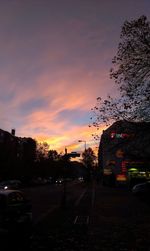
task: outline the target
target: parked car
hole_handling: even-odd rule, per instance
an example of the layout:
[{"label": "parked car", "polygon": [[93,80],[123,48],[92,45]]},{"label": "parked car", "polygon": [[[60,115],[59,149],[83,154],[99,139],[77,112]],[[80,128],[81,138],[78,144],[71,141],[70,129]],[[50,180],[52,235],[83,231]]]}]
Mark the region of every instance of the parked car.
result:
[{"label": "parked car", "polygon": [[133,186],[132,191],[133,195],[142,196],[146,196],[144,197],[148,196],[146,197],[150,196],[150,181],[147,181],[142,183],[136,184],[137,185]]},{"label": "parked car", "polygon": [[9,230],[16,231],[17,228],[24,227],[21,229],[30,228],[32,225],[32,209],[30,201],[28,200],[22,191],[18,190],[12,190],[6,189],[8,190],[0,190],[0,228],[5,230],[11,231]]},{"label": "parked car", "polygon": [[4,190],[9,189],[19,189],[22,185],[22,184],[20,180],[4,180],[6,181],[1,181],[0,184],[0,189],[6,189]]}]

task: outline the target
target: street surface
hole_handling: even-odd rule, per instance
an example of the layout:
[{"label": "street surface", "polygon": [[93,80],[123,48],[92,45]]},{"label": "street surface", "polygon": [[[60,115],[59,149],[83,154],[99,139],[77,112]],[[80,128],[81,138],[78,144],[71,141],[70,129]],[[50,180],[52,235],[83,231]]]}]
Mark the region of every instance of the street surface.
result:
[{"label": "street surface", "polygon": [[[49,199],[54,202],[56,207],[53,208],[54,204],[52,202],[52,211],[47,214],[45,212],[45,217],[41,218],[35,226],[32,237],[31,246],[30,245],[31,250],[66,250],[64,251],[77,250],[95,251],[102,250],[139,251],[145,251],[150,250],[150,205],[144,201],[143,201],[138,198],[134,197],[128,189],[124,188],[116,188],[104,187],[100,184],[93,183],[89,184],[79,183],[69,184],[67,188],[67,194],[66,203],[62,205],[61,201],[63,193],[63,185],[58,187],[54,186],[53,188],[49,187],[52,190],[49,195]],[[45,202],[49,210],[51,204],[47,203],[48,199],[45,194]],[[38,197],[44,208],[42,194],[41,191],[41,196]],[[41,187],[42,192],[46,187]]]},{"label": "street surface", "polygon": [[[33,227],[31,237],[28,242],[25,240],[18,245],[19,241],[16,237],[17,245],[15,242],[14,246],[15,250],[32,250],[71,251],[83,251],[81,250],[91,251],[146,251],[150,250],[150,204],[132,195],[131,191],[126,188],[119,188],[105,187],[95,182],[92,182],[88,184],[76,182],[69,182],[65,188],[64,185],[48,185],[25,189],[24,191],[31,200],[33,209]],[[64,191],[66,191],[65,196],[65,201],[64,198]]]},{"label": "street surface", "polygon": [[[30,200],[32,204],[33,219],[33,223],[36,224],[38,223],[50,213],[54,211],[56,209],[60,208],[61,205],[66,202],[66,203],[70,203],[73,201],[77,200],[76,202],[77,204],[81,200],[80,196],[82,196],[82,192],[84,194],[87,189],[83,184],[81,184],[77,181],[73,181],[71,182],[67,182],[64,188],[64,184],[52,184],[48,185],[38,186],[27,188],[23,190],[26,195]],[[64,201],[64,195],[65,196],[65,200],[67,201]]]}]

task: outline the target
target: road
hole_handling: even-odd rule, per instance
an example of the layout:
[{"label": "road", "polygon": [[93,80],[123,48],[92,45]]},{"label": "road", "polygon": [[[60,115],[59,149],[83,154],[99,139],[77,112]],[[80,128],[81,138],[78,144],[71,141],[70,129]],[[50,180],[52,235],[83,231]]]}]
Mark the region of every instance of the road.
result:
[{"label": "road", "polygon": [[72,182],[67,184],[66,195],[66,204],[61,203],[64,193],[64,185],[49,185],[26,189],[26,192],[32,201],[33,209],[34,226],[30,246],[25,250],[49,250],[54,251],[58,250],[63,251],[74,251],[78,250],[95,251],[149,251],[150,249],[150,204],[147,203],[132,195],[131,191],[125,188],[115,188],[105,187],[100,184],[96,184],[95,182],[88,184]]},{"label": "road", "polygon": [[[72,203],[73,200],[77,204],[78,204],[87,189],[85,185],[77,181],[71,181],[73,182],[68,182],[65,184],[65,188],[63,183],[58,185],[56,184],[52,184],[27,188],[23,190],[27,197],[31,202],[32,206],[33,218],[33,223],[35,224],[39,223],[42,219],[52,212],[58,208],[64,203]],[[64,196],[66,197],[65,199],[66,201],[64,202]]]}]

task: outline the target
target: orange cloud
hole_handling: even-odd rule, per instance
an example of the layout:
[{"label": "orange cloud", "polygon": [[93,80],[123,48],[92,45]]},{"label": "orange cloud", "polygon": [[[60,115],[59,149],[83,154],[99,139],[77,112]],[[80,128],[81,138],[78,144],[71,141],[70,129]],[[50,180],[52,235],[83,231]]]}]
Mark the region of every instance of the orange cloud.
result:
[{"label": "orange cloud", "polygon": [[[69,117],[66,117],[59,119],[59,112],[66,110],[70,110],[77,109],[80,115],[80,111],[90,111],[90,108],[94,106],[96,101],[95,97],[99,94],[99,89],[102,90],[102,86],[106,79],[105,73],[103,71],[103,78],[99,79],[99,74],[96,76],[94,78],[92,72],[87,73],[79,71],[80,75],[79,73],[76,77],[74,71],[71,85],[70,80],[71,76],[65,79],[66,73],[64,75],[64,80],[58,78],[55,83],[51,84],[50,75],[41,75],[37,80],[37,81],[30,89],[21,87],[17,89],[14,98],[9,106],[8,110],[15,110],[16,117],[18,113],[18,109],[22,104],[38,97],[46,101],[46,106],[37,109],[26,114],[22,118],[20,114],[20,119],[19,119],[22,124],[21,128],[16,128],[16,132],[21,136],[30,136],[37,139],[39,141],[47,141],[51,147],[54,147],[60,151],[62,151],[68,145],[69,151],[79,149],[83,149],[83,144],[77,142],[80,139],[86,140],[87,145],[94,147],[94,143],[91,142],[92,136],[92,130],[83,120],[83,124],[73,124]],[[95,92],[97,87],[97,93]]]}]

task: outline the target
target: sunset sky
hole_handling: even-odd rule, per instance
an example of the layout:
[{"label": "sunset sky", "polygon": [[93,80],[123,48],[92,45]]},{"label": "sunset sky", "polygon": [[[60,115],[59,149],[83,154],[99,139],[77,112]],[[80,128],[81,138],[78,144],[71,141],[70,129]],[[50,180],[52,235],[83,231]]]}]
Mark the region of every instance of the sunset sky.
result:
[{"label": "sunset sky", "polygon": [[42,142],[48,142],[50,149],[56,149],[62,152],[66,146],[69,151],[82,151],[84,148],[84,142],[79,143],[78,140],[82,140],[86,141],[88,147],[94,147],[95,143],[91,135],[94,130],[87,126],[90,123],[91,109],[96,103],[96,99],[99,95],[104,98],[109,94],[116,95],[116,87],[113,81],[109,77],[109,71],[112,65],[111,62],[117,51],[117,47],[120,40],[121,27],[125,20],[129,20],[137,18],[144,14],[150,20],[150,0],[0,0],[0,128],[10,132],[12,128],[16,128],[16,136],[23,137],[31,137]]}]

